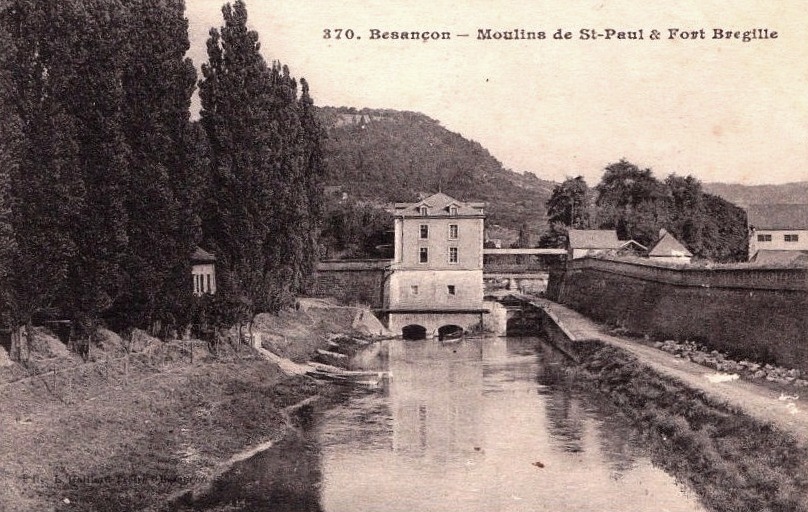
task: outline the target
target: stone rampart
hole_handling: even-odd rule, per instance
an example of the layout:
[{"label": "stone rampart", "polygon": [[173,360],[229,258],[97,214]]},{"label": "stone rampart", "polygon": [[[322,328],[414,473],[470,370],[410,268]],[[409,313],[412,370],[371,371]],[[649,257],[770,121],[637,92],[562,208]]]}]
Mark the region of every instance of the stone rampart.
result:
[{"label": "stone rampart", "polygon": [[384,303],[384,283],[389,273],[387,269],[391,262],[390,260],[335,260],[319,262],[315,274],[312,295],[316,297],[333,297],[346,304],[362,304],[374,309],[382,308]]},{"label": "stone rampart", "polygon": [[570,262],[565,271],[552,271],[548,291],[549,298],[565,304],[598,321],[623,327],[632,332],[662,339],[693,340],[735,356],[808,370],[808,269],[792,268],[669,268],[647,264],[586,258]]}]

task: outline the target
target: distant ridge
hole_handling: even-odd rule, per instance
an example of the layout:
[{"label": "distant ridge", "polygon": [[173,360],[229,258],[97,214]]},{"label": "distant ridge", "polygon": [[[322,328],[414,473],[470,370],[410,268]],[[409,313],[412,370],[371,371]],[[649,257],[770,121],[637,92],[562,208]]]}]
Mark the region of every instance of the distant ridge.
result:
[{"label": "distant ridge", "polygon": [[808,181],[771,185],[751,185],[716,183],[704,183],[704,188],[707,192],[721,197],[739,206],[746,208],[753,204],[801,204],[808,203]]},{"label": "distant ridge", "polygon": [[546,203],[556,183],[541,179],[530,173],[518,173],[507,169],[481,145],[443,127],[438,121],[420,113],[381,109],[363,109],[323,107],[318,110],[328,135],[324,147],[324,160],[327,171],[326,184],[339,187],[351,196],[359,199],[386,203],[415,201],[420,193],[443,192],[460,200],[486,201],[489,205],[487,212],[489,225],[497,224],[516,231],[525,223],[535,233],[546,227]]}]

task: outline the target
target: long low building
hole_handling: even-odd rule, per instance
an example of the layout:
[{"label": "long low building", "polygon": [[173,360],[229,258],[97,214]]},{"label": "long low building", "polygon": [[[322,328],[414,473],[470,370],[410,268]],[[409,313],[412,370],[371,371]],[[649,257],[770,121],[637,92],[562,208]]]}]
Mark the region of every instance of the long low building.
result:
[{"label": "long low building", "polygon": [[[749,231],[749,259],[758,262],[770,260],[782,263],[794,259],[800,258],[804,253],[808,253],[808,204],[774,204],[772,205],[751,205],[747,212]],[[789,253],[794,255],[792,259],[788,257]]]}]

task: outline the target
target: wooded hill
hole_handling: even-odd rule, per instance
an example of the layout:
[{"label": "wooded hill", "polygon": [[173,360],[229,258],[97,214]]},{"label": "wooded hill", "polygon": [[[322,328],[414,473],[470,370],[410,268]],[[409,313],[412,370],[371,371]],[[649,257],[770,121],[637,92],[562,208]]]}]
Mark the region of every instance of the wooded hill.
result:
[{"label": "wooded hill", "polygon": [[486,201],[489,205],[487,223],[517,230],[526,223],[534,230],[542,230],[546,225],[546,202],[556,184],[539,178],[530,173],[521,174],[507,169],[482,146],[442,127],[438,121],[419,113],[403,111],[323,107],[318,110],[328,135],[323,147],[327,185],[338,185],[353,198],[378,202],[415,201],[419,193],[430,193],[440,190],[456,199]]}]

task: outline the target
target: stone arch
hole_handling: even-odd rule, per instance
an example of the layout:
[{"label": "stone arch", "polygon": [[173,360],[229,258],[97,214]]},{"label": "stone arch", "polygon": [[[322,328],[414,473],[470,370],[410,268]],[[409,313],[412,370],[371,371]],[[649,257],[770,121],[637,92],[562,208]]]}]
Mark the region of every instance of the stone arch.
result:
[{"label": "stone arch", "polygon": [[525,320],[521,312],[514,312],[512,315],[510,311],[509,312],[506,323],[506,336],[522,336],[531,335],[531,327]]},{"label": "stone arch", "polygon": [[418,340],[425,339],[427,335],[427,330],[424,326],[417,324],[410,324],[402,327],[402,337],[406,340]]},{"label": "stone arch", "polygon": [[442,325],[437,331],[439,341],[448,338],[453,338],[464,333],[463,327],[453,324]]}]

